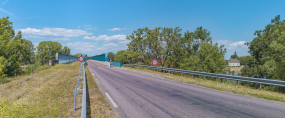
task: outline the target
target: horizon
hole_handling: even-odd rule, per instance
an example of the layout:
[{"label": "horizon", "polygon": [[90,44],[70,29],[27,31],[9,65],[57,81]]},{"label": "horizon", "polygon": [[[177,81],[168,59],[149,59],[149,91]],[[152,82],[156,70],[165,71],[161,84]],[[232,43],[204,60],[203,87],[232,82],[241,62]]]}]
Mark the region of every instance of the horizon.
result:
[{"label": "horizon", "polygon": [[108,2],[102,1],[91,1],[87,2],[69,1],[34,1],[28,2],[24,1],[0,0],[0,15],[3,17],[9,16],[9,21],[13,23],[13,29],[16,31],[22,30],[23,39],[31,40],[35,47],[42,41],[56,41],[71,49],[71,54],[82,53],[92,56],[110,52],[116,53],[117,51],[127,49],[126,45],[129,41],[125,38],[135,30],[146,27],[153,29],[158,26],[171,28],[180,27],[182,35],[187,31],[193,32],[196,28],[201,26],[211,32],[213,44],[217,43],[220,45],[224,44],[227,51],[224,57],[225,60],[229,60],[236,50],[238,57],[249,55],[247,46],[244,45],[245,42],[251,42],[256,37],[253,33],[257,30],[263,30],[266,25],[270,23],[275,16],[279,15],[283,21],[285,10],[282,5],[285,1],[272,2],[258,1],[260,2],[250,1],[228,1],[224,2],[220,1],[142,1],[123,1],[125,2],[117,1]]}]

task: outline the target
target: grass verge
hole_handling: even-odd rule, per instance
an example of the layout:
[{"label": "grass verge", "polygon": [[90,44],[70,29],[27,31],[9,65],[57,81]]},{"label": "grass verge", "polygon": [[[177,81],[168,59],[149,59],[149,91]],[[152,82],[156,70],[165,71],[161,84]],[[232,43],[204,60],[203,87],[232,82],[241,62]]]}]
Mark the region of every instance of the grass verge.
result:
[{"label": "grass verge", "polygon": [[197,85],[202,86],[208,88],[224,91],[237,94],[246,95],[264,99],[277,101],[284,102],[285,102],[285,99],[284,94],[270,91],[263,90],[253,89],[249,87],[238,85],[240,86],[238,86],[232,82],[224,82],[226,81],[219,83],[218,79],[205,80],[201,77],[200,79],[197,75],[197,77],[194,76],[193,78],[191,77],[193,76],[184,74],[181,77],[180,73],[176,73],[172,74],[168,73],[158,72],[151,70],[148,69],[135,67],[136,68],[129,67],[125,67],[123,68],[134,69],[152,73],[158,74],[165,78],[185,83]]},{"label": "grass verge", "polygon": [[[59,64],[55,66],[49,68],[39,69],[34,74],[24,76],[20,76],[7,83],[0,85],[0,117],[19,117],[23,118],[28,117],[48,117],[46,118],[55,117],[80,117],[81,109],[81,101],[82,95],[78,95],[77,98],[76,111],[73,110],[74,88],[77,87],[77,82],[79,73],[80,65],[79,63],[72,63],[70,64]],[[92,79],[88,80],[89,89],[92,94],[103,94],[96,90],[94,83]],[[97,105],[98,109],[107,107],[106,102],[102,102]],[[95,115],[91,112],[91,117],[104,116],[109,116],[100,112]],[[90,97],[90,102],[94,99]],[[113,113],[110,109],[109,113]],[[81,89],[82,87],[82,81],[81,83]],[[92,110],[92,105],[90,109]],[[93,108],[94,111],[96,108]]]}]

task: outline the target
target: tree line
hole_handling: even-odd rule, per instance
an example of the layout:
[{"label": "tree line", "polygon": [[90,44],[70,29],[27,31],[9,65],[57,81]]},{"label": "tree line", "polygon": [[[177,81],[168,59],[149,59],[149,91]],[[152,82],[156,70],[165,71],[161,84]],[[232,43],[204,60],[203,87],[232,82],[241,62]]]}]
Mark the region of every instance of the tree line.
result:
[{"label": "tree line", "polygon": [[[163,67],[183,69],[189,70],[224,74],[227,73],[232,73],[227,66],[228,64],[224,57],[226,50],[223,45],[213,44],[210,36],[210,32],[199,26],[194,32],[187,31],[182,34],[181,31],[182,29],[178,27],[174,28],[158,27],[152,29],[146,28],[139,28],[126,38],[130,41],[126,50],[122,50],[115,54],[111,52],[108,53],[108,61],[111,57],[115,61],[126,63],[128,63],[128,60],[138,62],[144,65],[151,65],[151,60],[156,58],[159,62],[157,66]],[[272,19],[270,24],[266,25],[264,29],[255,31],[254,35],[258,36],[250,42],[244,44],[248,46],[250,55],[246,56],[238,57],[236,51],[230,58],[237,58],[244,67],[241,70],[240,75],[248,77],[262,78],[280,80],[285,80],[285,58],[285,20],[280,20],[280,15],[279,15]],[[264,88],[269,90],[276,91],[285,92],[284,87],[262,85]],[[258,84],[244,82],[240,84],[258,88],[260,84]]]},{"label": "tree line", "polygon": [[[271,79],[278,80],[285,80],[285,73],[284,75],[285,67],[285,46],[284,48],[285,42],[285,20],[280,20],[280,15],[278,15],[273,19],[270,21],[272,22],[265,26],[265,29],[261,30],[256,30],[254,34],[256,37],[250,42],[244,44],[249,46],[249,50],[250,56],[245,56],[243,60],[245,60],[244,62],[245,67],[241,70],[241,75],[243,76],[261,78]],[[284,93],[285,91],[284,87],[270,86],[264,85],[265,88],[269,90],[275,91],[279,91]],[[247,84],[251,86],[258,88],[258,84]]]},{"label": "tree line", "polygon": [[139,28],[126,38],[131,41],[129,42],[127,50],[122,50],[115,54],[111,52],[108,53],[108,61],[111,57],[115,61],[119,61],[127,63],[127,60],[138,62],[144,65],[151,65],[151,59],[158,59],[158,66],[162,67],[175,68],[215,73],[221,73],[225,74],[229,71],[226,62],[224,61],[224,57],[226,50],[223,45],[213,44],[210,36],[210,32],[202,27],[198,27],[195,31],[191,32],[187,30],[182,37],[181,29],[182,29],[178,27],[174,28],[158,27],[153,28],[155,29],[150,29],[147,27],[143,28]]},{"label": "tree line", "polygon": [[10,77],[16,75],[20,75],[30,73],[31,70],[27,69],[28,70],[23,70],[21,66],[26,65],[28,65],[29,69],[32,63],[33,64],[39,66],[42,64],[50,62],[48,61],[54,59],[55,59],[55,53],[70,54],[70,49],[66,46],[63,47],[60,43],[56,42],[48,41],[41,41],[38,46],[34,49],[34,45],[30,40],[24,39],[22,38],[22,34],[19,30],[16,34],[14,28],[13,30],[12,22],[8,21],[9,17],[4,18],[4,16],[0,21],[0,79],[2,80],[7,77]]}]

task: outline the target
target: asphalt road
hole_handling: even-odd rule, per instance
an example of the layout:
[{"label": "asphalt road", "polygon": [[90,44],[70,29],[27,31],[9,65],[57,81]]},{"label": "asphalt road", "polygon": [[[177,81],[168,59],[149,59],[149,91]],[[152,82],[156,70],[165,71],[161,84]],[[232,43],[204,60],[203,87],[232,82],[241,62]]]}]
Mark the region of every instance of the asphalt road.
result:
[{"label": "asphalt road", "polygon": [[118,113],[118,117],[141,118],[167,118],[171,117],[184,118],[220,118],[227,117],[234,118],[232,117],[246,118],[251,117],[266,118],[264,117],[273,118],[278,118],[285,117],[285,104],[280,102],[271,101],[262,99],[239,95],[229,93],[201,87],[189,84],[186,84],[169,80],[145,75],[113,68],[103,66],[93,61],[88,61],[88,65],[97,80],[99,86],[104,91],[107,98],[113,106],[114,110]]}]

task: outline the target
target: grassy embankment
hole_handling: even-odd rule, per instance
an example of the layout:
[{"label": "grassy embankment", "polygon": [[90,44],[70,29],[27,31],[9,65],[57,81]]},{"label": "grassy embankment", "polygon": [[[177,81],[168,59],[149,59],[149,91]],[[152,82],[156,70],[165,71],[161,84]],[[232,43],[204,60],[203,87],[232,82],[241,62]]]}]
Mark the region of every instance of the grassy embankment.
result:
[{"label": "grassy embankment", "polygon": [[229,67],[230,69],[230,71],[234,71],[236,73],[240,73],[241,69],[245,66],[241,66],[239,67]]},{"label": "grassy embankment", "polygon": [[161,75],[163,77],[168,79],[177,81],[185,83],[197,85],[202,86],[208,88],[224,91],[237,94],[252,96],[254,97],[267,99],[276,101],[285,102],[285,96],[284,94],[270,91],[255,89],[253,89],[249,87],[238,85],[238,86],[231,81],[231,82],[222,81],[220,84],[218,79],[214,80],[215,79],[209,80],[206,79],[205,82],[203,77],[194,76],[194,78],[190,75],[183,74],[182,76],[178,73],[174,72],[174,74],[159,72],[147,69],[135,67],[136,68],[128,67],[123,67],[126,68],[140,70],[142,71],[149,72]]},{"label": "grassy embankment", "polygon": [[[80,117],[81,109],[81,102],[82,95],[77,95],[76,111],[73,110],[74,88],[77,87],[77,82],[79,73],[80,65],[79,63],[71,63],[73,64],[58,65],[49,68],[45,67],[41,67],[36,70],[32,75],[20,76],[13,78],[8,78],[10,82],[0,85],[0,117],[65,117]],[[87,111],[91,117],[115,117],[110,105],[103,95],[100,91],[95,81],[87,68],[86,67],[87,86],[88,84],[89,98],[87,104],[90,103],[91,105]],[[80,87],[82,89],[82,81]]]}]

